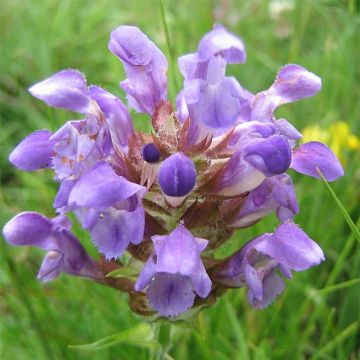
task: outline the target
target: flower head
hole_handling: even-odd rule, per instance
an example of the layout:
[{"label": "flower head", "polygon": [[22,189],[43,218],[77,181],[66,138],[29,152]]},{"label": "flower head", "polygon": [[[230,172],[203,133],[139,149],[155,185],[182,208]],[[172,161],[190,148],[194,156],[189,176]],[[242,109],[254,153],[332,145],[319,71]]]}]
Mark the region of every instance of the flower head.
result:
[{"label": "flower head", "polygon": [[[120,26],[111,32],[109,49],[122,63],[127,77],[119,85],[125,91],[129,108],[148,115],[153,128],[149,135],[133,127],[131,115],[119,98],[98,86],[88,86],[84,75],[76,70],[63,70],[32,86],[30,93],[50,106],[80,113],[81,119],[68,121],[56,131],[40,130],[29,135],[12,152],[9,159],[18,169],[30,171],[48,168],[53,169],[60,186],[53,205],[60,216],[50,219],[38,213],[28,212],[17,215],[4,226],[4,236],[11,245],[35,245],[47,251],[38,275],[44,281],[52,280],[61,272],[88,277],[128,293],[132,309],[138,313],[174,317],[200,305],[209,305],[228,288],[247,286],[249,302],[256,308],[267,307],[284,288],[283,276],[291,278],[291,271],[302,271],[324,260],[323,251],[292,220],[299,210],[293,183],[287,172],[290,167],[302,174],[319,178],[319,171],[331,182],[343,175],[343,169],[333,152],[324,144],[317,142],[298,143],[303,135],[286,119],[276,119],[275,111],[280,106],[315,95],[321,89],[321,78],[299,65],[289,64],[280,69],[273,84],[266,90],[253,95],[233,77],[227,75],[227,64],[242,64],[247,59],[243,40],[218,24],[200,42],[196,51],[179,58],[178,64],[184,79],[183,87],[177,96],[175,111],[167,97],[167,60],[159,48],[139,29],[133,26]],[[234,229],[249,227],[274,211],[281,223],[274,233],[266,233],[250,241],[226,259],[215,258],[214,251],[231,238]],[[73,211],[102,256],[98,262],[90,258],[78,240],[70,231],[70,225],[64,214]],[[131,275],[116,279],[106,275],[110,270],[131,267]],[[122,255],[126,252],[130,260],[124,264]],[[134,270],[139,275],[135,283],[133,278]]]}]

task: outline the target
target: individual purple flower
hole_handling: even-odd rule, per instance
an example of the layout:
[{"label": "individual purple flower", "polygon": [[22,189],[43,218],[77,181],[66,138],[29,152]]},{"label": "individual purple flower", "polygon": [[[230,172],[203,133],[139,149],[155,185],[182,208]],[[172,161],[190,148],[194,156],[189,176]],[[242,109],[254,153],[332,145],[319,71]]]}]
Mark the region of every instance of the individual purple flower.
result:
[{"label": "individual purple flower", "polygon": [[121,26],[112,31],[109,46],[110,51],[116,55],[123,64],[127,76],[126,80],[121,82],[121,86],[127,94],[130,106],[139,112],[146,112],[152,115],[160,104],[167,99],[167,81],[166,74],[168,65],[165,56],[151,40],[136,27],[128,26]]},{"label": "individual purple flower", "polygon": [[164,160],[161,165],[158,175],[158,180],[161,190],[171,204],[175,206],[179,205],[184,199],[194,188],[196,181],[196,170],[193,161],[182,153],[175,153]]},{"label": "individual purple flower", "polygon": [[243,248],[228,259],[217,276],[220,283],[233,287],[248,286],[248,299],[251,305],[255,308],[263,308],[268,306],[284,289],[284,283],[281,277],[275,273],[277,271],[288,278],[292,278],[291,270],[298,271],[303,271],[313,266],[317,265],[324,260],[324,255],[320,247],[312,240],[294,223],[289,222],[280,225],[274,233],[266,233],[246,243]]},{"label": "individual purple flower", "polygon": [[20,245],[35,246],[46,250],[47,252],[38,274],[39,279],[45,282],[55,279],[61,271],[72,275],[88,277],[97,280],[103,277],[98,267],[82,246],[77,238],[70,232],[71,224],[68,218],[63,215],[50,219],[41,214],[34,212],[24,212],[17,215],[6,224],[3,230],[4,237],[10,244],[16,246]]},{"label": "individual purple flower", "polygon": [[253,224],[275,210],[279,220],[283,222],[292,219],[294,215],[298,213],[299,209],[292,181],[290,176],[286,174],[282,174],[280,175],[265,179],[260,186],[251,191],[241,209],[230,226],[234,228],[241,228],[249,226]]},{"label": "individual purple flower", "polygon": [[254,138],[244,146],[239,148],[231,157],[218,176],[215,188],[216,193],[227,196],[239,195],[246,192],[254,189],[262,183],[265,178],[281,174],[285,172],[290,165],[291,159],[291,149],[289,144],[285,137],[277,135],[273,135],[266,138]]},{"label": "individual purple flower", "polygon": [[32,95],[45,102],[50,106],[69,110],[82,113],[86,113],[89,111],[90,101],[89,93],[84,75],[76,70],[63,70],[56,73],[50,77],[32,86],[29,90]]},{"label": "individual purple flower", "polygon": [[273,119],[275,110],[278,106],[296,101],[308,97],[315,95],[321,88],[321,79],[301,66],[291,64],[283,67],[278,73],[274,84],[267,90],[256,95],[256,96],[252,103],[251,120],[265,121],[269,121]]},{"label": "individual purple flower", "polygon": [[212,58],[217,57],[221,59],[225,67],[226,63],[236,64],[244,63],[246,59],[246,54],[244,45],[241,39],[228,31],[221,25],[219,24],[214,27],[214,29],[205,35],[200,42],[196,53],[185,55],[179,58],[178,62],[180,70],[186,80],[199,79],[206,79],[209,62]]},{"label": "individual purple flower", "polygon": [[90,231],[94,243],[107,259],[118,258],[125,250],[130,243],[139,244],[142,240],[144,232],[145,220],[145,215],[141,200],[146,190],[143,186],[130,182],[123,177],[116,174],[109,164],[104,162],[100,162],[82,176],[71,189],[68,200],[69,208],[75,211],[84,228]]},{"label": "individual purple flower", "polygon": [[294,152],[290,167],[300,173],[320,179],[321,178],[318,170],[320,170],[327,181],[334,181],[345,174],[341,164],[334,154],[326,145],[319,142],[308,142],[298,147]]},{"label": "individual purple flower", "polygon": [[112,142],[111,146],[122,151],[127,152],[129,137],[134,133],[132,122],[129,114],[125,106],[120,99],[109,93],[100,87],[96,86],[87,87],[86,80],[83,74],[76,70],[71,69],[58,72],[43,81],[32,86],[29,90],[32,95],[44,101],[50,106],[69,110],[81,113],[87,116],[82,122],[88,122],[93,123],[87,126],[89,128],[94,127],[94,123],[91,119],[96,118],[98,125],[104,133],[108,132]]},{"label": "individual purple flower", "polygon": [[234,77],[225,77],[226,63],[245,63],[246,56],[244,46],[241,39],[230,33],[222,25],[217,25],[214,29],[203,37],[196,53],[183,56],[179,58],[179,68],[185,79],[184,89],[177,98],[177,114],[183,122],[189,114],[191,121],[190,130],[187,142],[189,146],[196,144],[209,135],[220,135],[240,121],[247,120],[250,116],[250,108],[249,101],[253,96],[241,87]]},{"label": "individual purple flower", "polygon": [[51,140],[52,133],[47,130],[40,130],[32,133],[22,140],[22,142],[10,153],[9,160],[13,165],[22,170],[31,171],[49,167],[51,166],[51,159],[53,155],[54,151],[54,147],[55,141]]},{"label": "individual purple flower", "polygon": [[147,293],[150,304],[160,315],[167,316],[176,316],[188,310],[193,304],[196,294],[202,298],[206,298],[211,290],[211,281],[203,265],[200,255],[207,245],[208,241],[204,239],[196,238],[181,224],[167,236],[153,236],[152,240],[154,244],[154,254],[147,261],[135,285],[135,290],[140,291],[147,287]]}]

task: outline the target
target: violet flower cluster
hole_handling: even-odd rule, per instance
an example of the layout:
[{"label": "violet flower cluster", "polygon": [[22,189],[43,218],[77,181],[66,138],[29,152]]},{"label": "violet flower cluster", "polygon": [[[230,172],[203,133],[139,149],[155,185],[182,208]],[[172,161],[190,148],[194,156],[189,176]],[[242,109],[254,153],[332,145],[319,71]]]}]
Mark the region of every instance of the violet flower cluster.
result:
[{"label": "violet flower cluster", "polygon": [[[142,314],[174,317],[192,308],[210,304],[229,288],[247,287],[249,303],[255,308],[265,308],[284,290],[284,278],[290,279],[293,271],[303,271],[324,261],[322,249],[292,220],[299,210],[291,177],[286,171],[290,169],[319,179],[319,169],[330,182],[343,175],[343,168],[328,146],[318,142],[301,143],[301,133],[284,118],[277,119],[274,112],[279,106],[315,95],[321,88],[320,78],[299,65],[287,65],[280,69],[273,83],[267,90],[254,94],[244,88],[235,78],[226,75],[227,64],[243,64],[246,59],[245,47],[241,39],[217,24],[200,42],[196,52],[179,57],[178,63],[184,82],[174,108],[168,100],[167,87],[167,60],[157,46],[135,26],[120,26],[111,33],[109,49],[122,62],[127,78],[119,84],[126,94],[129,108],[148,115],[153,127],[151,135],[135,130],[128,109],[120,99],[98,86],[87,85],[84,75],[76,70],[63,70],[29,88],[31,94],[52,107],[64,109],[81,114],[81,120],[69,120],[58,131],[39,130],[26,137],[10,154],[10,162],[21,170],[32,171],[51,167],[60,186],[53,205],[58,215],[52,219],[35,212],[21,212],[6,224],[3,231],[6,240],[13,245],[29,245],[39,247],[47,251],[37,278],[45,281],[54,280],[61,272],[89,278],[128,293],[132,311]],[[251,226],[274,211],[281,223],[273,233],[267,233],[249,241],[234,254],[224,259],[215,259],[214,251],[231,237],[235,229]],[[90,233],[92,241],[101,255],[99,260],[92,259],[70,230],[69,212],[74,212],[82,227]],[[105,275],[115,271],[123,275],[115,277]]]}]

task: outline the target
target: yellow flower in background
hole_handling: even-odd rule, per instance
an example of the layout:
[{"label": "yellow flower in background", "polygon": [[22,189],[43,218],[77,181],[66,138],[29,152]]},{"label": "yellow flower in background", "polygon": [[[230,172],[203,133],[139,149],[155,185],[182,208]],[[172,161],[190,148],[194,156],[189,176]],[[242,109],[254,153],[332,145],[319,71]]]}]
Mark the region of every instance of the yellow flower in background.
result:
[{"label": "yellow flower in background", "polygon": [[303,137],[302,141],[305,143],[311,141],[319,141],[327,144],[333,151],[341,161],[344,165],[346,161],[345,156],[348,151],[356,151],[360,149],[360,139],[356,135],[352,134],[349,125],[344,121],[334,122],[327,130],[322,128],[317,125],[305,127],[302,131]]}]

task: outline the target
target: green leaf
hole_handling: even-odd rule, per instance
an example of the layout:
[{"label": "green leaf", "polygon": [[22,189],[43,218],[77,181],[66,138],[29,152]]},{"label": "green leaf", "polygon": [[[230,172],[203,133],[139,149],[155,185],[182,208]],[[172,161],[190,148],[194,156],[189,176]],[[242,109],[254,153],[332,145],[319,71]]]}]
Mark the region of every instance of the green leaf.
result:
[{"label": "green leaf", "polygon": [[115,334],[109,336],[99,340],[92,343],[80,345],[69,345],[69,349],[70,348],[77,350],[91,351],[95,351],[109,347],[118,344],[123,344],[130,345],[138,347],[151,348],[155,348],[159,346],[158,342],[154,338],[154,334],[151,326],[147,323],[140,323],[135,326],[131,328]]},{"label": "green leaf", "polygon": [[111,277],[118,278],[122,277],[133,278],[138,276],[139,272],[135,269],[132,267],[121,267],[106,274],[106,277]]}]

